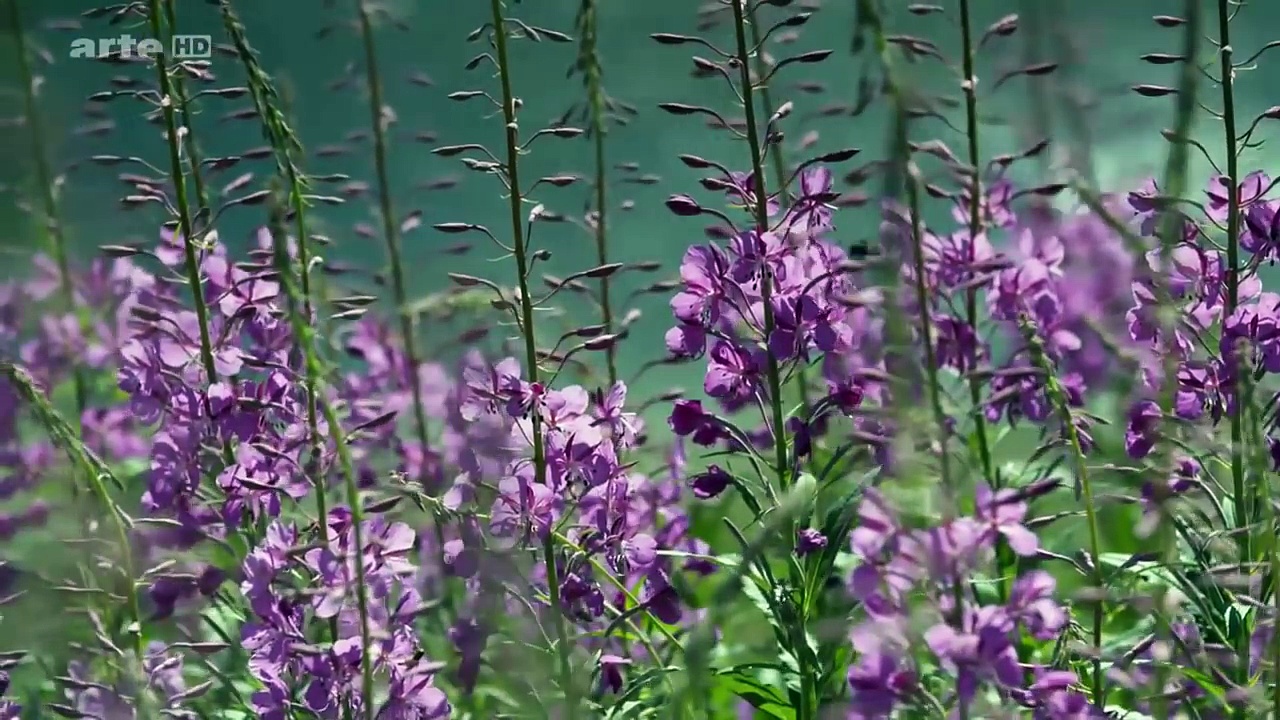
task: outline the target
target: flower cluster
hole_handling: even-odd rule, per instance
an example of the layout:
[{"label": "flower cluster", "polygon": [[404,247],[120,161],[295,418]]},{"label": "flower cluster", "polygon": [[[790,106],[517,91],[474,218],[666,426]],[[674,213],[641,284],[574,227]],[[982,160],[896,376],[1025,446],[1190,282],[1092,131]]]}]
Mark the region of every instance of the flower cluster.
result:
[{"label": "flower cluster", "polygon": [[[881,2],[855,2],[856,103],[801,111],[779,93],[821,94],[822,82],[782,78],[834,54],[793,49],[819,2],[728,0],[698,8],[699,34],[731,24],[731,39],[660,31],[651,38],[662,47],[696,46],[695,78],[726,82],[737,109],[663,101],[672,119],[698,117],[742,142],[744,155],[730,163],[681,154],[705,194],[667,193],[668,212],[708,223],[699,242],[684,246],[678,275],[628,289],[629,279],[665,269],[659,260],[610,257],[609,236],[637,201],[612,198],[614,187],[662,182],[611,156],[605,132],[640,112],[603,90],[598,0],[581,0],[573,34],[526,23],[506,1],[474,4],[486,16],[467,38],[489,42],[466,68],[492,67],[499,82],[447,96],[496,107],[505,153],[465,139],[432,152],[498,184],[505,228],[400,208],[389,179],[388,136],[401,120],[378,73],[375,26],[409,27],[391,10],[361,2],[318,34],[354,27],[365,52],[333,87],[365,83],[370,125],[315,153],[334,158],[370,140],[381,229],[357,223],[356,236],[385,241],[387,272],[334,262],[326,206],[365,201],[375,186],[342,173],[302,178],[302,148],[230,0],[217,5],[243,85],[220,88],[204,63],[152,54],[158,88],[119,74],[87,110],[106,117],[105,100],[139,99],[164,129],[170,165],[153,168],[140,153],[92,154],[89,166],[146,165],[157,177],[123,173],[125,207],[164,207],[158,242],[101,245],[102,257],[82,264],[68,250],[38,111],[44,98],[19,26],[25,127],[44,191],[32,205],[52,242],[21,280],[0,283],[0,610],[45,613],[55,598],[67,633],[39,651],[0,651],[0,720],[50,712],[64,717],[424,720],[452,717],[795,717],[1103,720],[1120,712],[1219,719],[1280,710],[1280,636],[1276,636],[1280,519],[1270,493],[1279,461],[1280,294],[1267,290],[1268,268],[1280,258],[1280,202],[1269,174],[1241,166],[1276,107],[1245,123],[1233,95],[1241,64],[1230,41],[1228,1],[1217,12],[1219,69],[1192,68],[1206,30],[1196,1],[1154,23],[1184,33],[1179,54],[1148,53],[1146,63],[1185,67],[1180,86],[1133,85],[1138,96],[1180,98],[1165,175],[1114,195],[1091,188],[1089,161],[1053,138],[984,160],[986,99],[1014,78],[1036,83],[1069,61],[1034,62],[979,84],[989,48],[1020,32],[1019,15],[1004,16],[975,38],[969,4],[905,6],[919,33],[889,33]],[[555,120],[536,128],[512,79],[515,42],[578,46],[570,68],[586,95]],[[811,151],[826,141],[807,122],[855,118],[883,99],[893,131],[878,158],[841,171],[861,150]],[[201,110],[235,97],[253,102],[221,119],[258,121],[266,144],[237,156],[201,157]],[[566,173],[531,180],[526,157],[545,145],[584,137],[592,142],[595,177]],[[453,285],[418,302],[411,297],[405,238],[428,230],[463,242],[418,244]],[[584,231],[594,239],[591,266],[561,278],[547,275],[546,227]],[[1218,70],[1225,162],[1191,131],[1205,97],[1190,80]],[[621,353],[654,295],[670,308],[659,359]],[[898,58],[955,71],[962,101],[931,97],[898,67]],[[151,0],[84,16],[144,16],[156,33],[177,32],[174,0]],[[474,240],[513,262],[502,280],[458,272]],[[252,171],[211,192],[217,173],[262,159],[276,166],[271,190],[250,190]],[[657,368],[676,375],[683,366],[702,386],[640,399]],[[582,214],[559,213],[555,193],[583,181],[593,186]],[[238,244],[226,216],[266,208],[266,225]],[[1216,171],[1203,188],[1188,182],[1187,148],[1199,149]],[[937,121],[964,136],[964,153],[924,134]],[[927,40],[931,17],[946,17],[958,43]],[[858,239],[850,209],[866,206],[869,240]],[[1054,146],[1040,181],[1022,168]],[[67,558],[41,556],[51,536]]]},{"label": "flower cluster", "polygon": [[[298,547],[300,535],[297,527],[277,522],[270,525],[263,540],[244,560],[241,588],[255,618],[243,627],[243,644],[250,655],[249,670],[263,688],[252,696],[251,706],[261,718],[289,718],[294,687],[301,688],[302,706],[321,717],[339,717],[344,708],[361,713],[361,685],[365,672],[377,673],[388,685],[388,698],[379,713],[425,720],[448,717],[452,709],[443,692],[432,684],[440,666],[426,658],[415,631],[415,619],[425,608],[423,597],[415,586],[415,566],[410,560],[416,535],[406,524],[376,519],[364,522],[362,547],[355,545],[351,512],[336,508],[326,520],[328,544],[307,550]],[[306,624],[311,617],[331,623],[337,630],[332,643],[321,647],[307,646]],[[363,643],[361,624],[367,624],[376,640],[367,648]]]}]

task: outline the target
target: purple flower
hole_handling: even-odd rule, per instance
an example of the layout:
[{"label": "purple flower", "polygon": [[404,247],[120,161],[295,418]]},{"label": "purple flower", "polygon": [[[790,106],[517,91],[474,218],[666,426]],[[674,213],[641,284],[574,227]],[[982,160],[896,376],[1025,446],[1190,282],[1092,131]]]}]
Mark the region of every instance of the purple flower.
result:
[{"label": "purple flower", "polygon": [[1027,557],[1034,555],[1039,548],[1036,535],[1021,524],[1027,513],[1027,505],[1018,495],[1017,490],[1005,489],[993,493],[985,484],[979,484],[975,491],[975,519],[986,525],[989,533],[1003,536],[1011,549],[1020,556]]},{"label": "purple flower", "polygon": [[797,556],[803,557],[815,552],[823,550],[827,545],[827,537],[817,530],[812,528],[803,528],[797,534],[795,546],[795,552]]},{"label": "purple flower", "polygon": [[832,190],[832,173],[825,167],[808,168],[801,172],[799,180],[800,188],[799,196],[789,210],[786,220],[788,237],[808,239],[832,228],[832,208],[830,204],[837,196]]},{"label": "purple flower", "polygon": [[995,682],[1000,688],[1018,688],[1022,681],[1022,672],[1010,635],[1015,627],[1003,608],[988,606],[967,611],[963,627],[958,629],[944,623],[935,625],[925,632],[925,641],[931,651],[948,670],[955,673],[958,698],[959,703],[969,704],[983,682]]},{"label": "purple flower", "polygon": [[1037,570],[1024,573],[1015,581],[1006,610],[1011,618],[1023,624],[1029,634],[1039,640],[1046,641],[1054,638],[1067,626],[1068,616],[1053,596],[1057,583],[1049,573]]},{"label": "purple flower", "polygon": [[1240,235],[1240,246],[1255,254],[1259,259],[1274,262],[1280,254],[1280,201],[1260,201],[1252,204],[1245,210]]},{"label": "purple flower", "polygon": [[703,409],[702,402],[695,400],[688,400],[682,399],[674,402],[668,421],[669,426],[676,435],[684,437],[694,434],[710,421],[711,417]]},{"label": "purple flower", "polygon": [[743,401],[751,397],[758,391],[763,371],[763,364],[760,352],[753,352],[724,340],[720,340],[712,347],[703,387],[709,396],[730,401]]},{"label": "purple flower", "polygon": [[847,679],[851,693],[850,720],[889,720],[898,703],[910,697],[915,690],[917,682],[917,674],[896,658],[885,654],[874,653],[863,655],[848,668]]},{"label": "purple flower", "polygon": [[636,441],[638,422],[637,414],[626,412],[624,408],[627,396],[627,386],[621,382],[616,382],[607,393],[598,390],[594,395],[593,412],[596,424],[607,428],[615,444],[621,448],[629,447]]},{"label": "purple flower", "polygon": [[[1015,189],[1011,182],[1003,178],[982,185],[986,191],[980,199],[979,208],[980,217],[984,222],[1005,229],[1015,224],[1017,216],[1011,205]],[[967,227],[970,221],[972,191],[967,185],[958,196],[952,209],[952,217],[957,224]]]},{"label": "purple flower", "polygon": [[[726,190],[731,201],[752,210],[758,201],[757,196],[758,186],[753,173],[747,173],[734,171],[730,173],[730,187]],[[770,196],[766,202],[766,213],[768,217],[773,217],[780,211],[781,205],[777,198]]]},{"label": "purple flower", "polygon": [[[1206,214],[1212,220],[1223,226],[1227,222],[1232,195],[1229,177],[1217,175],[1210,179],[1206,192],[1208,199],[1206,206]],[[1253,171],[1242,180],[1235,190],[1234,200],[1239,208],[1246,209],[1262,198],[1271,185],[1271,179],[1262,171]]]},{"label": "purple flower", "polygon": [[524,474],[505,478],[499,483],[497,496],[490,513],[490,527],[497,535],[511,536],[531,529],[540,538],[550,531],[560,504],[560,498],[551,488],[533,483]]},{"label": "purple flower", "polygon": [[616,693],[620,692],[623,686],[623,668],[629,667],[633,662],[629,659],[610,654],[604,654],[599,658],[600,681],[603,692]]},{"label": "purple flower", "polygon": [[687,324],[707,328],[719,321],[726,294],[725,281],[729,266],[728,260],[720,249],[711,245],[690,247],[686,252],[680,266],[680,273],[684,288],[672,298],[670,305],[677,320]]},{"label": "purple flower", "polygon": [[695,496],[700,499],[711,499],[719,496],[732,482],[731,476],[717,465],[711,464],[707,470],[692,477],[690,482]]},{"label": "purple flower", "polygon": [[1158,404],[1150,400],[1143,400],[1134,404],[1129,410],[1125,436],[1125,450],[1130,458],[1139,459],[1147,456],[1153,448],[1158,438],[1159,426],[1163,415]]},{"label": "purple flower", "polygon": [[1089,720],[1106,717],[1104,713],[1089,703],[1088,698],[1084,693],[1072,689],[1078,681],[1074,672],[1036,668],[1035,673],[1035,680],[1022,696],[1021,703],[1034,709],[1034,720]]},{"label": "purple flower", "polygon": [[821,314],[818,304],[808,296],[798,297],[775,297],[773,301],[774,311],[774,330],[768,338],[768,347],[774,358],[780,362],[798,357],[807,358],[810,344]]}]

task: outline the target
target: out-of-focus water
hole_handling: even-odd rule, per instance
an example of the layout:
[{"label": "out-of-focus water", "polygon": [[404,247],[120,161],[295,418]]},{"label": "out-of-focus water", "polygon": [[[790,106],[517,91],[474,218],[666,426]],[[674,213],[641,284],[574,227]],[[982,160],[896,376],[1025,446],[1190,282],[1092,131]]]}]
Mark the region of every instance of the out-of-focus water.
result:
[{"label": "out-of-focus water", "polygon": [[[982,131],[983,156],[1024,148],[1048,122],[1058,162],[1079,161],[1086,142],[1099,183],[1106,189],[1125,189],[1163,165],[1165,144],[1157,130],[1172,123],[1172,98],[1149,99],[1128,90],[1134,83],[1173,84],[1176,66],[1155,66],[1138,60],[1146,52],[1178,53],[1179,33],[1151,22],[1153,13],[1177,14],[1184,3],[1167,0],[1101,2],[978,0],[973,4],[979,29],[1011,12],[1023,11],[1023,33],[991,41],[980,62],[981,110],[1002,119]],[[648,38],[654,32],[694,32],[695,3],[685,0],[599,0],[606,86],[611,95],[640,109],[632,126],[612,129],[608,147],[611,163],[640,162],[641,172],[662,176],[660,185],[614,184],[613,206],[632,199],[635,209],[611,215],[612,260],[662,259],[672,272],[686,246],[703,240],[698,223],[672,217],[661,203],[670,192],[698,192],[695,175],[675,159],[680,152],[697,153],[740,168],[747,164],[747,147],[708,130],[700,121],[670,116],[655,108],[663,100],[727,107],[733,96],[719,81],[692,79],[691,46],[661,47]],[[509,215],[496,179],[466,172],[456,160],[436,157],[412,135],[431,130],[442,144],[480,142],[499,149],[501,125],[484,101],[450,102],[447,93],[474,88],[497,90],[487,64],[468,72],[463,63],[487,47],[464,41],[468,31],[488,20],[488,4],[477,0],[437,2],[396,1],[391,12],[406,19],[412,30],[380,29],[378,49],[387,102],[396,112],[390,169],[398,215],[421,209],[426,225],[453,220],[486,223],[500,233]],[[337,91],[328,88],[361,54],[352,26],[353,3],[341,0],[328,11],[312,0],[238,3],[264,64],[288,93],[296,128],[308,148],[342,142],[348,132],[370,126],[367,94],[358,80]],[[146,37],[146,27],[89,22],[78,32],[41,30],[43,20],[77,15],[87,0],[20,0],[30,29],[56,62],[41,69],[44,126],[62,166],[95,153],[135,155],[168,169],[160,127],[133,120],[140,106],[126,99],[112,103],[120,127],[105,137],[74,136],[85,96],[107,88],[111,75],[142,72],[68,57],[73,38]],[[888,131],[885,114],[876,107],[857,119],[810,119],[820,105],[852,102],[861,66],[849,52],[854,0],[827,0],[794,46],[771,45],[772,54],[831,47],[837,52],[823,65],[787,67],[772,84],[775,101],[795,100],[789,135],[794,141],[811,129],[821,133],[815,151],[859,146],[868,160],[879,157]],[[122,191],[113,178],[120,169],[83,165],[66,177],[62,207],[77,256],[88,257],[96,245],[154,235],[155,211],[122,212],[116,202]],[[527,135],[582,97],[579,79],[565,79],[574,45],[516,43],[515,88],[525,103],[522,131]],[[481,273],[509,283],[511,266],[489,262],[496,253],[478,249],[466,258],[442,257],[437,250],[454,241],[423,228],[404,239],[409,279],[415,294],[440,289],[448,272]],[[247,106],[247,100],[202,102],[198,138],[206,156],[232,155],[262,143],[255,120],[218,120],[222,113]],[[370,201],[319,212],[321,231],[339,240],[334,256],[375,267],[384,257],[381,239],[365,239],[351,231],[355,222],[377,223]],[[559,275],[587,267],[594,261],[591,239],[571,225],[540,225],[533,242],[553,252],[545,271]],[[590,170],[589,143],[548,139],[535,144],[522,171],[524,178]],[[630,370],[661,353],[661,336],[670,323],[663,296],[639,301],[645,315],[620,360]],[[1280,22],[1280,3],[1253,3],[1231,29],[1237,58],[1245,59],[1272,38]],[[1280,63],[1279,54],[1237,74],[1239,125],[1280,100],[1268,62]],[[958,29],[948,21],[909,15],[904,0],[890,0],[892,32],[927,37],[952,59],[958,55]],[[7,201],[0,210],[5,275],[23,271],[22,257],[36,246],[34,226]],[[31,188],[29,146],[25,132],[7,126],[0,137],[0,182]],[[306,170],[319,174],[342,172],[373,181],[371,144],[357,141],[347,156],[308,160]],[[576,0],[543,0],[514,7],[528,23],[572,32]],[[1044,81],[1013,80],[994,94],[995,77],[1030,60],[1061,57],[1073,54],[1077,63]],[[217,13],[203,3],[180,3],[180,31],[226,39]],[[907,68],[919,86],[958,97],[958,73],[930,61]],[[17,109],[12,30],[0,39],[0,68],[6,75],[0,106],[8,116]],[[874,233],[877,215],[870,208],[840,213],[837,233],[844,242]],[[583,189],[548,190],[537,197],[554,210],[580,214],[587,200]],[[223,228],[229,241],[242,243],[260,217],[240,209]],[[1221,125],[1202,113],[1195,134],[1210,148],[1221,147]],[[937,121],[928,121],[916,132],[935,133],[962,153],[963,138]],[[212,71],[238,85],[241,70],[234,59],[214,56]],[[462,181],[452,190],[431,193],[414,186],[453,173]],[[1274,156],[1265,147],[1244,158],[1243,169],[1267,168]],[[621,299],[657,276],[627,278],[615,296]],[[824,83],[825,95],[804,94],[793,85],[801,79]],[[1043,92],[1055,109],[1047,116],[1038,116],[1032,91]],[[1069,93],[1094,106],[1087,114],[1062,105]],[[1205,80],[1203,100],[1220,107],[1219,88]],[[1216,3],[1205,2],[1206,28],[1216,28]],[[412,72],[433,78],[433,88],[409,83]],[[1210,171],[1206,161],[1196,156],[1197,183]],[[722,28],[710,34],[728,48],[729,34]],[[1212,46],[1199,59],[1217,66]],[[239,170],[216,177],[215,187],[228,182]],[[320,38],[318,30],[340,26]]]}]

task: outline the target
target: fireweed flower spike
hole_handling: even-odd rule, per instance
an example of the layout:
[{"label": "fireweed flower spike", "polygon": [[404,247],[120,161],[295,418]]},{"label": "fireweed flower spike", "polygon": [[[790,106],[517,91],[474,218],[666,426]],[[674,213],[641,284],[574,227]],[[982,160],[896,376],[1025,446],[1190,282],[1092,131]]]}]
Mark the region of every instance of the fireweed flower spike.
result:
[{"label": "fireweed flower spike", "polygon": [[[574,567],[563,562],[553,531],[584,487],[609,486],[618,464],[612,449],[604,449],[604,437],[612,437],[613,425],[597,426],[587,410],[590,395],[578,386],[558,391],[545,386],[535,324],[535,305],[544,302],[534,297],[529,276],[538,255],[530,246],[533,230],[541,221],[542,205],[526,216],[519,158],[523,148],[548,135],[567,137],[577,134],[562,126],[535,133],[522,145],[518,114],[522,105],[514,93],[509,45],[515,38],[565,37],[552,30],[532,28],[507,16],[503,0],[491,0],[491,21],[473,36],[488,35],[495,54],[484,56],[497,67],[501,92],[496,99],[505,126],[505,159],[482,164],[502,178],[509,196],[511,247],[517,273],[515,298],[500,301],[510,310],[521,333],[524,349],[524,377],[506,372],[493,374],[475,389],[488,393],[487,409],[497,409],[512,420],[512,432],[518,455],[504,471],[490,515],[490,532],[510,540],[530,539],[540,548],[558,667],[558,679],[568,718],[577,718],[581,703],[569,634],[569,619],[578,600],[594,593],[581,593]],[[608,335],[586,341],[579,349],[602,350],[611,347],[616,338]],[[451,95],[460,102],[484,93],[462,92]],[[604,267],[587,274],[605,275]],[[475,407],[471,412],[483,412],[486,407]]]},{"label": "fireweed flower spike", "polygon": [[[209,383],[216,382],[219,376],[213,353],[213,346],[207,302],[201,290],[200,267],[195,229],[190,212],[189,199],[187,195],[186,174],[182,160],[171,69],[162,52],[155,61],[161,108],[169,150],[170,176],[175,192],[174,202],[177,210],[177,229],[181,238],[185,274],[193,300],[199,344],[200,358]],[[157,0],[149,0],[147,12],[153,38],[163,37],[161,3]]]},{"label": "fireweed flower spike", "polygon": [[[985,223],[998,220],[991,211],[984,217],[984,199],[989,196],[984,191],[978,169],[981,163],[978,130],[978,77],[975,70],[975,53],[970,0],[961,0],[959,10],[962,45],[961,86],[965,99],[965,134],[967,141],[967,163],[973,174],[965,190],[968,202],[966,256],[967,263],[971,266],[979,261],[979,234],[983,232]],[[976,412],[974,434],[984,478],[989,485],[998,482],[994,473],[989,440],[984,415]],[[965,292],[964,331],[975,332],[978,320],[978,287],[970,285]],[[971,373],[969,377],[969,394],[971,402],[975,408],[982,404],[981,382]],[[966,352],[969,367],[976,367],[979,349],[977,342],[962,342],[961,346]],[[996,187],[1009,187],[1003,184]]]},{"label": "fireweed flower spike", "polygon": [[[293,211],[297,233],[293,241],[297,250],[299,289],[302,301],[301,316],[308,319],[315,317],[311,277],[312,261],[303,182],[295,158],[299,143],[273,102],[277,94],[267,75],[261,68],[230,2],[223,2],[220,7],[226,29],[232,39],[236,54],[244,66],[255,109],[262,120],[264,134],[270,139],[275,152],[277,170],[288,192],[288,205]],[[320,368],[314,353],[309,353],[304,361],[304,375],[306,386],[306,419],[310,450],[306,467],[306,473],[314,488],[317,518],[329,517],[327,479],[319,477],[323,439],[320,433],[318,387]],[[265,228],[260,231],[260,245],[267,245],[274,252],[274,239],[270,230]],[[327,524],[319,523],[321,542],[327,542]],[[330,635],[336,639],[336,625],[330,624]],[[280,289],[273,283],[269,289],[277,293]],[[261,237],[262,232],[269,233],[266,238]],[[283,233],[278,227],[274,232]]]},{"label": "fireweed flower spike", "polygon": [[[764,123],[757,104],[770,76],[785,64],[821,62],[830,52],[805,53],[780,62],[764,77],[752,75],[752,68],[767,67],[757,56],[765,52],[756,23],[764,21],[757,5],[732,0],[729,5],[735,51],[720,54],[732,60],[719,70],[733,84],[742,102],[744,131],[728,128],[748,144],[751,171],[727,171],[716,163],[692,156],[682,156],[684,164],[699,169],[720,168],[720,177],[707,179],[703,185],[723,188],[727,201],[747,211],[751,228],[731,231],[727,250],[712,245],[689,250],[682,265],[683,290],[671,303],[679,325],[667,333],[668,349],[677,357],[692,358],[707,354],[704,391],[731,412],[758,401],[764,414],[763,445],[773,447],[776,478],[758,478],[759,483],[773,483],[772,493],[788,491],[801,480],[791,469],[782,394],[783,380],[814,349],[834,349],[852,333],[841,333],[844,310],[833,302],[847,281],[839,269],[844,254],[821,238],[831,227],[829,171],[818,166],[802,172],[800,201],[782,203],[789,189],[766,190],[765,165],[767,154],[779,152],[780,123],[790,111],[777,110]],[[821,698],[809,649],[794,645],[805,633],[807,599],[801,598],[797,607],[774,612],[792,614],[779,631],[779,641],[799,657],[798,717],[815,718]],[[708,499],[720,494],[730,481],[724,470],[714,466],[693,480],[694,495]],[[679,408],[669,421],[679,434],[699,434],[699,409],[688,405]],[[680,216],[721,215],[685,195],[670,197],[667,207]],[[801,556],[818,550],[820,536],[791,527],[792,542]],[[717,116],[714,110],[666,102],[661,108],[677,116],[698,113]],[[774,27],[804,25],[808,14],[794,14]],[[841,151],[813,162],[837,162],[855,155],[856,151]],[[661,33],[653,38],[662,44],[682,44],[686,39]],[[793,564],[791,583],[804,587],[803,571]]]},{"label": "fireweed flower spike", "polygon": [[378,186],[379,205],[392,282],[392,301],[400,320],[399,327],[407,365],[406,375],[412,394],[412,410],[418,447],[415,453],[421,458],[418,476],[425,482],[435,482],[431,465],[427,422],[423,400],[422,380],[413,320],[405,310],[407,301],[404,264],[401,255],[400,229],[394,211],[388,169],[386,129],[390,108],[384,107],[382,89],[370,15],[370,4],[364,0],[355,0],[362,44],[364,52],[365,77],[369,96],[370,121],[374,144],[374,157]]},{"label": "fireweed flower spike", "polygon": [[[603,87],[603,74],[600,47],[599,15],[597,0],[581,0],[576,21],[576,29],[579,35],[579,53],[569,72],[582,74],[585,96],[583,112],[588,123],[588,138],[592,142],[594,169],[592,210],[585,224],[593,231],[597,264],[602,267],[608,264],[608,231],[611,218],[608,189],[609,180],[606,152],[607,127],[610,121],[618,121],[617,103],[607,95]],[[604,334],[614,333],[614,311],[610,292],[611,276],[606,274],[600,278],[599,302]],[[605,351],[608,382],[612,385],[618,381],[617,346],[610,346]]]},{"label": "fireweed flower spike", "polygon": [[[423,717],[447,717],[451,709],[442,692],[431,686],[432,673],[411,632],[405,635],[406,621],[421,611],[422,598],[405,580],[412,577],[413,567],[403,560],[414,544],[414,533],[403,523],[388,524],[379,517],[366,522],[351,454],[338,417],[329,401],[320,404],[340,465],[346,491],[347,508],[336,508],[318,521],[328,526],[326,546],[303,555],[303,561],[324,588],[313,609],[318,618],[337,618],[337,629],[329,652],[291,666],[278,664],[285,659],[272,654],[271,644],[301,632],[300,617],[290,618],[278,607],[260,616],[264,622],[257,636],[266,665],[260,680],[276,679],[257,700],[274,712],[282,712],[281,695],[288,692],[282,681],[286,670],[313,678],[307,690],[307,705],[318,713],[330,708],[357,708],[366,719],[374,716],[373,681],[376,668],[390,675],[393,694],[384,707],[412,707]],[[295,334],[308,339],[291,273],[287,239],[277,223],[274,247],[277,268],[286,284],[290,323]],[[295,542],[292,528],[276,523],[277,554],[285,552]],[[314,364],[315,345],[313,338],[303,353]],[[282,556],[264,558],[281,570]],[[270,594],[270,575],[261,591]],[[375,628],[379,638],[389,638],[374,646]],[[354,593],[354,604],[346,597]]]}]

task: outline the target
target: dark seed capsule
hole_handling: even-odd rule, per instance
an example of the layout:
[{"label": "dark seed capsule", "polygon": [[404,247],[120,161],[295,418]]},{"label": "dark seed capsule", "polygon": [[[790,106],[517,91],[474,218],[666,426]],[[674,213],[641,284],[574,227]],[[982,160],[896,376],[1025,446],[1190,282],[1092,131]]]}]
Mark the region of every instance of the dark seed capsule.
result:
[{"label": "dark seed capsule", "polygon": [[221,189],[224,196],[235,192],[245,187],[251,182],[254,177],[254,173],[244,173],[233,180]]},{"label": "dark seed capsule", "polygon": [[445,177],[443,178],[432,179],[420,182],[416,187],[420,189],[432,191],[450,189],[454,187],[458,184],[458,179],[454,177]]},{"label": "dark seed capsule", "polygon": [[242,120],[257,117],[257,110],[253,107],[247,107],[228,112],[219,117],[219,122],[224,122],[234,120]]},{"label": "dark seed capsule", "polygon": [[89,136],[100,137],[108,134],[116,128],[116,123],[111,120],[105,120],[103,121],[81,125],[73,129],[73,134],[77,136]]},{"label": "dark seed capsule", "polygon": [[67,18],[63,19],[50,19],[43,24],[45,28],[52,31],[69,31],[80,30],[83,26],[80,20],[73,18]]},{"label": "dark seed capsule", "polygon": [[370,186],[367,182],[359,181],[352,181],[344,185],[340,190],[341,194],[349,198],[355,198],[363,195],[369,192]]},{"label": "dark seed capsule", "polygon": [[316,156],[322,158],[339,156],[349,154],[350,148],[344,145],[324,145],[316,148],[315,152]]}]

